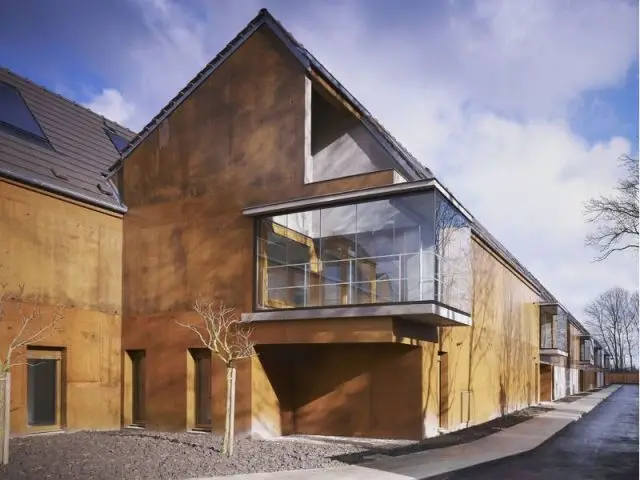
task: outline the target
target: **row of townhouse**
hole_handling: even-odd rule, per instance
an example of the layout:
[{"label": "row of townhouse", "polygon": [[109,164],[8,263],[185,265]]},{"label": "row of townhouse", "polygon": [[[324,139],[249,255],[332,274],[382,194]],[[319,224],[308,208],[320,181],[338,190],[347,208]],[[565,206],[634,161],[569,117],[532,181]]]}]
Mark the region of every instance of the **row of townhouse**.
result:
[{"label": "row of townhouse", "polygon": [[[602,386],[609,356],[591,335],[433,176],[307,51],[264,9],[137,134],[5,69],[0,70],[0,283],[24,284],[26,300],[41,309],[40,323],[61,307],[63,318],[53,334],[24,350],[28,361],[12,368],[11,428],[14,433],[136,426],[162,430],[223,429],[225,369],[189,332],[174,322],[194,320],[192,304],[200,294],[212,295],[234,308],[252,328],[258,356],[239,364],[236,430],[267,436],[295,433],[417,439],[483,422],[529,405]],[[0,348],[6,347],[20,318],[18,303],[7,297],[0,332]]]}]

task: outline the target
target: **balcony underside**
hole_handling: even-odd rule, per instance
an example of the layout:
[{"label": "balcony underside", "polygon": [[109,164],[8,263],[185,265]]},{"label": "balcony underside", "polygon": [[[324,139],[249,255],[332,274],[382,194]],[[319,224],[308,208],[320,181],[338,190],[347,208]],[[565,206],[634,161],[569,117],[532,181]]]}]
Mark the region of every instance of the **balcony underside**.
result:
[{"label": "balcony underside", "polygon": [[418,345],[422,342],[433,343],[438,343],[438,331],[436,327],[398,318],[384,317],[369,317],[367,318],[335,318],[327,319],[311,318],[300,321],[279,320],[267,321],[259,321],[252,323],[252,340],[258,344],[296,344],[359,343],[401,343],[411,345]]},{"label": "balcony underside", "polygon": [[540,351],[540,355],[543,355],[555,357],[567,357],[568,353],[560,349],[554,348],[541,348]]},{"label": "balcony underside", "polygon": [[371,318],[398,318],[434,327],[443,326],[471,326],[472,320],[470,316],[438,304],[430,303],[406,303],[408,304],[384,305],[369,305],[342,307],[328,307],[297,309],[287,309],[263,311],[242,314],[242,320],[248,322],[281,321],[303,321],[309,319]]},{"label": "balcony underside", "polygon": [[587,360],[579,360],[578,363],[579,365],[584,366],[594,366],[594,362]]}]

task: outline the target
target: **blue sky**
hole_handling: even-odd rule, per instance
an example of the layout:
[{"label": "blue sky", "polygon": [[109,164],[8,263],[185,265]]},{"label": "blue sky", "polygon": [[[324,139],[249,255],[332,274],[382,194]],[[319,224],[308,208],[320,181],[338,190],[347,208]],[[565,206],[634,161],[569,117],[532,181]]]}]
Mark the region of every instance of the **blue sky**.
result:
[{"label": "blue sky", "polygon": [[112,0],[108,2],[17,0],[4,0],[0,9],[0,64],[135,129],[140,128],[261,9],[265,6],[361,100],[421,161],[430,167],[482,222],[579,317],[585,303],[610,286],[638,287],[637,257],[623,254],[604,264],[592,264],[594,253],[582,245],[586,228],[580,211],[590,195],[608,192],[618,175],[615,158],[638,149],[638,3],[630,0],[418,0],[284,1],[236,0],[232,1]]}]

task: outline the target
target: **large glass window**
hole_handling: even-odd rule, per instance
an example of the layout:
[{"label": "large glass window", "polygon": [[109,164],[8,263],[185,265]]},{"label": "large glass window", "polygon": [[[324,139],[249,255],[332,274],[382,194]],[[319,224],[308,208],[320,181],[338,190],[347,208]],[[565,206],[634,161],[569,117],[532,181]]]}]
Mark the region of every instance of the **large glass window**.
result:
[{"label": "large glass window", "polygon": [[554,320],[555,338],[554,348],[558,349],[567,353],[568,349],[567,333],[568,323],[567,316],[563,313],[554,316]]},{"label": "large glass window", "polygon": [[567,315],[561,310],[555,306],[552,307],[542,306],[540,312],[540,348],[545,349],[556,349],[564,352],[568,351],[567,333],[568,325]]},{"label": "large glass window", "polygon": [[588,362],[593,363],[593,343],[591,339],[587,338],[582,338],[580,344],[580,362]]},{"label": "large glass window", "polygon": [[471,285],[470,264],[470,229],[464,217],[444,199],[432,192],[428,192],[263,218],[260,222],[258,245],[258,307],[270,309],[408,302],[435,301],[465,312],[470,312]]},{"label": "large glass window", "polygon": [[545,349],[550,349],[554,348],[553,335],[553,316],[549,314],[541,314],[540,335],[540,348]]}]

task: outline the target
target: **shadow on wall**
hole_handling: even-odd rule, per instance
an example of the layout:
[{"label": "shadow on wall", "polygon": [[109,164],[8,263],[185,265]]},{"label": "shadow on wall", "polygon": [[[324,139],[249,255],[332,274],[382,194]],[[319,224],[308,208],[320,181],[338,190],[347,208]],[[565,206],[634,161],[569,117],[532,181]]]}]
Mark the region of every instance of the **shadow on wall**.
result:
[{"label": "shadow on wall", "polygon": [[[470,267],[472,284],[473,323],[468,327],[441,328],[440,349],[448,351],[453,361],[449,366],[449,392],[441,409],[446,419],[446,425],[440,425],[444,428],[453,429],[488,420],[493,407],[487,408],[486,398],[493,398],[494,383],[491,365],[499,349],[498,338],[499,327],[495,325],[500,319],[495,297],[496,289],[496,280],[500,273],[495,260],[478,245],[472,244],[470,253],[464,256],[471,263]],[[467,402],[462,398],[466,392]]]},{"label": "shadow on wall", "polygon": [[[281,417],[282,435],[295,434],[417,439],[420,434],[421,389],[415,387],[419,380],[419,361],[421,352],[419,347],[395,344],[300,344],[294,345],[261,345],[257,347],[260,360],[277,398]],[[400,402],[404,408],[395,408]]]},{"label": "shadow on wall", "polygon": [[502,340],[500,360],[500,384],[499,401],[502,415],[531,404],[533,399],[531,377],[534,368],[533,333],[526,314],[526,302],[522,295],[516,292],[516,279],[509,273],[505,273],[503,280],[503,315]]}]

